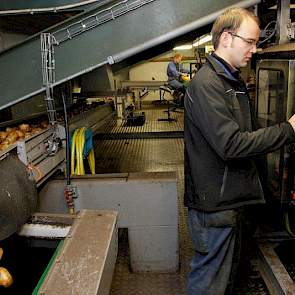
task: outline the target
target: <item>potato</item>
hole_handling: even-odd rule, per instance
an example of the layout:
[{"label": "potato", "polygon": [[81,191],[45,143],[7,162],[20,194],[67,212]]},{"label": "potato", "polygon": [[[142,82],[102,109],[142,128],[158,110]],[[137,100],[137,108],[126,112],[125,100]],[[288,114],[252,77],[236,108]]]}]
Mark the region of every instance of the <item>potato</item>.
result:
[{"label": "potato", "polygon": [[11,131],[7,136],[5,140],[6,141],[10,144],[11,144],[15,143],[18,138],[17,132],[15,131]]},{"label": "potato", "polygon": [[48,127],[49,124],[48,121],[42,121],[40,124],[43,129],[44,127],[44,129]]},{"label": "potato", "polygon": [[13,282],[13,279],[11,275],[7,269],[3,267],[0,267],[0,286],[2,286],[6,288],[7,287],[11,286]]},{"label": "potato", "polygon": [[32,127],[31,130],[32,133],[36,133],[41,131],[43,129],[40,127]]},{"label": "potato", "polygon": [[29,124],[21,124],[20,126],[19,124],[19,129],[24,132],[27,132],[31,130],[29,129],[31,129]]},{"label": "potato", "polygon": [[19,139],[21,139],[25,137],[25,132],[20,130],[16,130],[16,133]]},{"label": "potato", "polygon": [[7,137],[7,132],[3,131],[0,131],[0,140],[4,141],[3,140]]}]

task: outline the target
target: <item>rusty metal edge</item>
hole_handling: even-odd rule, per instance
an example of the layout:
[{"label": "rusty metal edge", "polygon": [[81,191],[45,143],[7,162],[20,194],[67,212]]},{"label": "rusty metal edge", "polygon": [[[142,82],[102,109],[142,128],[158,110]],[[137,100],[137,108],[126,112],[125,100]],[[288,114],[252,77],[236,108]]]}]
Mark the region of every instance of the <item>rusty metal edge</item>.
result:
[{"label": "rusty metal edge", "polygon": [[258,267],[263,279],[264,280],[271,295],[290,295],[295,294],[295,284],[278,257],[270,243],[260,243],[258,246]]}]

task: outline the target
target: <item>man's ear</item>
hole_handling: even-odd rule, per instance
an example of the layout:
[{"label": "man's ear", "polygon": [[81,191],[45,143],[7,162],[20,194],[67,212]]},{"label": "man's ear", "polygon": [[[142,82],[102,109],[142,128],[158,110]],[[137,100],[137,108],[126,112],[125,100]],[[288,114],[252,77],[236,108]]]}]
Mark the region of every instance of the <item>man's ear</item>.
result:
[{"label": "man's ear", "polygon": [[231,35],[227,32],[226,31],[222,33],[219,40],[219,45],[220,45],[225,48],[230,46],[232,41],[232,39]]}]

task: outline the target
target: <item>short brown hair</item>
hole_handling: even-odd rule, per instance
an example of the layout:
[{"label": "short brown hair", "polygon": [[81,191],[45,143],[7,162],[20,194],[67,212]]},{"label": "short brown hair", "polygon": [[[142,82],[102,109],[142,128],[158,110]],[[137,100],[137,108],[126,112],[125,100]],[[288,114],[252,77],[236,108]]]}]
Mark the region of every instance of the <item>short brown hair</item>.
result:
[{"label": "short brown hair", "polygon": [[182,58],[184,56],[182,54],[178,53],[177,53],[173,56],[173,60],[174,59]]},{"label": "short brown hair", "polygon": [[215,50],[216,49],[217,49],[219,44],[219,40],[221,35],[224,31],[228,31],[235,32],[238,30],[242,23],[245,18],[250,18],[254,20],[257,24],[259,27],[259,19],[250,11],[243,8],[231,8],[227,10],[221,15],[220,15],[214,23],[211,32],[212,38],[212,42]]}]

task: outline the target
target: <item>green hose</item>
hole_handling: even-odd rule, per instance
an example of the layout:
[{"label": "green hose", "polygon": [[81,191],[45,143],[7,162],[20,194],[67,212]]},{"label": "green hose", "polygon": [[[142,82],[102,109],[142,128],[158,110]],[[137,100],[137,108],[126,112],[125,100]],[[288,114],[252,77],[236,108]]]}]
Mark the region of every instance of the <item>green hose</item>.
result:
[{"label": "green hose", "polygon": [[39,279],[38,283],[32,293],[32,295],[37,295],[40,288],[43,283],[45,278],[53,263],[58,254],[59,254],[60,250],[61,249],[64,242],[64,240],[61,240],[58,245],[56,249],[47,266],[40,279]]}]

